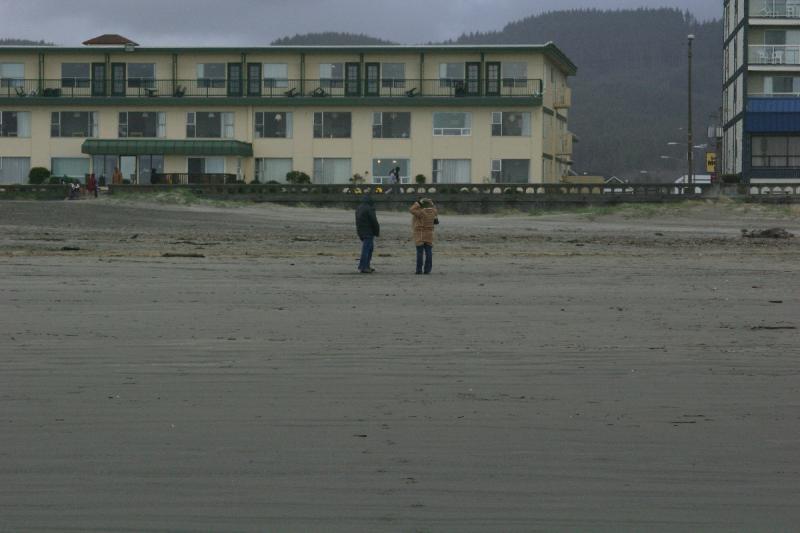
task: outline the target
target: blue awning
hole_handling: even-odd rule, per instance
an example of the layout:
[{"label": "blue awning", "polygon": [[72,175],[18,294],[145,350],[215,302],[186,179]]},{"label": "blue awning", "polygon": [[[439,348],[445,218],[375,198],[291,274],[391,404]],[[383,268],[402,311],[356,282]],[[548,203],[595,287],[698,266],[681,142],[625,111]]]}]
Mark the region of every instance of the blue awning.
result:
[{"label": "blue awning", "polygon": [[745,117],[745,130],[750,133],[795,133],[800,134],[800,98],[748,98]]}]

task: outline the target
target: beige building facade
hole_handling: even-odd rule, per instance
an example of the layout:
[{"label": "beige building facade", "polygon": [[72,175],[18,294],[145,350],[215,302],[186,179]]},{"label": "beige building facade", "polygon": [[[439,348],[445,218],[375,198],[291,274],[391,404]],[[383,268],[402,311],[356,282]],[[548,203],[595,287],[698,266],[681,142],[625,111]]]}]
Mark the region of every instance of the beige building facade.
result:
[{"label": "beige building facade", "polygon": [[577,68],[554,44],[501,46],[401,46],[218,48],[147,48],[132,44],[75,47],[0,47],[0,183],[26,183],[30,167],[46,167],[56,176],[83,177],[91,172],[108,184],[116,167],[128,183],[187,183],[221,179],[266,182],[284,182],[288,171],[306,172],[314,183],[347,183],[356,173],[372,184],[390,181],[390,170],[399,167],[403,183],[423,174],[428,183],[554,183],[569,172],[573,137],[567,124],[572,95],[567,81]]}]

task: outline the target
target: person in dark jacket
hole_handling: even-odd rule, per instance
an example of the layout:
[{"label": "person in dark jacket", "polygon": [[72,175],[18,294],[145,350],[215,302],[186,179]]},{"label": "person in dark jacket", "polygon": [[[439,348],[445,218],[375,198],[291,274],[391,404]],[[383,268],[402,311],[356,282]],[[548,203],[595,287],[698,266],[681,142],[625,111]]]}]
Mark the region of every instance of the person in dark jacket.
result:
[{"label": "person in dark jacket", "polygon": [[361,255],[358,267],[358,271],[362,273],[370,273],[374,272],[370,265],[374,247],[374,239],[380,235],[380,228],[375,211],[373,199],[369,195],[365,195],[356,210],[355,216],[356,228],[358,236],[362,242],[362,246]]}]

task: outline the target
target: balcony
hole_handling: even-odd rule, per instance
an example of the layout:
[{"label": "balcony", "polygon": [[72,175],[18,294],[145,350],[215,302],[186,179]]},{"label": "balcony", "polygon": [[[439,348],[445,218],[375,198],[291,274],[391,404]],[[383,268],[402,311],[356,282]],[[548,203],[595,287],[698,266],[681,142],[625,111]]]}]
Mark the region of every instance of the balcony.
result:
[{"label": "balcony", "polygon": [[556,155],[563,156],[571,156],[573,152],[574,135],[570,132],[566,133],[561,135],[560,141],[557,146]]},{"label": "balcony", "polygon": [[557,109],[567,109],[571,107],[572,97],[572,92],[571,88],[567,87],[563,87],[556,91],[554,95],[554,101],[553,106]]},{"label": "balcony", "polygon": [[306,103],[340,99],[377,99],[388,98],[399,99],[412,106],[414,100],[431,98],[444,99],[456,99],[534,98],[540,101],[543,87],[540,79],[488,80],[418,79],[365,80],[316,79],[294,80],[240,80],[208,79],[174,80],[170,79],[138,80],[133,84],[124,80],[70,79],[3,79],[0,85],[0,98],[33,98],[40,102],[54,103],[62,98],[77,99],[98,99],[138,98],[167,101],[172,104],[194,99],[230,99],[246,101],[269,99]]},{"label": "balcony", "polygon": [[762,18],[777,18],[800,19],[800,0],[752,0],[750,6],[750,16]]},{"label": "balcony", "polygon": [[749,48],[748,60],[751,65],[800,65],[800,45],[750,45]]}]

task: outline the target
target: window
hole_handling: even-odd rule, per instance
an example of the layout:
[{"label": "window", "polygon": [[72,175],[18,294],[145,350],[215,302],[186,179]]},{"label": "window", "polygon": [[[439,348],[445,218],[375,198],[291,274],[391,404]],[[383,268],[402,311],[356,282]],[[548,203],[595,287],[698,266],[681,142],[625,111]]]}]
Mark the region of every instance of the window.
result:
[{"label": "window", "polygon": [[433,164],[432,179],[434,183],[471,183],[471,160],[467,159],[434,159]]},{"label": "window", "polygon": [[0,137],[14,137],[29,138],[31,135],[31,112],[4,111],[0,113]]},{"label": "window", "polygon": [[527,63],[523,62],[508,62],[502,64],[502,69],[503,87],[526,87],[528,78],[527,69]]},{"label": "window", "polygon": [[218,113],[220,112],[189,112],[187,115],[187,123],[186,134],[188,138],[226,138],[230,139],[234,137],[235,130],[234,123],[234,113],[230,112]]},{"label": "window", "polygon": [[373,138],[410,138],[410,112],[373,112]]},{"label": "window", "polygon": [[791,167],[793,168],[800,167],[800,137],[766,136],[752,136],[752,146],[751,167],[771,167],[784,168]]},{"label": "window", "polygon": [[98,180],[101,178],[106,178],[106,182],[110,183],[111,178],[113,174],[114,168],[118,167],[118,156],[114,155],[94,155],[92,158],[92,171]]},{"label": "window", "polygon": [[314,158],[313,183],[318,184],[348,183],[351,177],[351,158]]},{"label": "window", "polygon": [[465,63],[440,63],[439,68],[440,85],[443,87],[449,87],[458,85],[463,83],[465,79]]},{"label": "window", "polygon": [[151,88],[155,86],[155,64],[151,63],[127,63],[127,83],[129,88]]},{"label": "window", "polygon": [[492,112],[492,121],[491,125],[492,131],[492,136],[531,136],[531,114],[527,112]]},{"label": "window", "polygon": [[201,88],[224,88],[226,79],[225,64],[223,63],[199,63],[197,66],[197,85]]},{"label": "window", "polygon": [[459,112],[433,112],[433,134],[436,136],[467,136],[471,135],[471,113]]},{"label": "window", "polygon": [[11,87],[24,87],[24,63],[0,63],[0,88]]},{"label": "window", "polygon": [[84,88],[88,88],[90,83],[90,67],[89,63],[62,63],[61,68],[61,87]]},{"label": "window", "polygon": [[331,63],[329,64],[320,64],[319,67],[320,87],[325,88],[340,88],[344,86],[343,82],[344,80],[344,63]]},{"label": "window", "polygon": [[265,63],[263,66],[264,86],[267,88],[288,88],[288,64],[277,64]]},{"label": "window", "polygon": [[84,178],[89,172],[89,158],[55,157],[51,159],[51,167],[52,175],[59,177]]},{"label": "window", "polygon": [[314,131],[314,138],[347,138],[351,137],[351,112],[315,112],[313,129]]},{"label": "window", "polygon": [[30,157],[4,157],[0,156],[0,184],[22,184],[27,183],[30,166]]},{"label": "window", "polygon": [[66,112],[51,112],[51,137],[92,137],[96,135],[97,129],[97,113],[93,112],[85,112],[70,111]]},{"label": "window", "polygon": [[293,170],[293,162],[292,158],[256,158],[255,173],[257,180],[262,183],[267,183],[271,181],[282,183],[286,183],[286,175]]},{"label": "window", "polygon": [[138,165],[138,183],[142,184],[155,183],[151,180],[153,173],[158,174],[164,174],[164,155],[139,155],[137,159]]},{"label": "window", "polygon": [[496,183],[527,183],[529,180],[529,168],[530,160],[526,159],[496,159],[491,161],[491,171],[492,181]]},{"label": "window", "polygon": [[165,137],[166,121],[166,113],[162,112],[119,112],[119,128],[118,135],[120,138],[131,137],[156,137],[161,138]]},{"label": "window", "polygon": [[382,87],[387,88],[405,88],[405,63],[383,63],[381,67],[382,69]]},{"label": "window", "polygon": [[255,136],[258,138],[292,138],[293,128],[292,120],[293,116],[291,112],[255,112]]},{"label": "window", "polygon": [[[795,94],[800,93],[800,77],[786,76],[768,76],[764,78],[764,94]],[[734,85],[735,90],[736,85]]]},{"label": "window", "polygon": [[390,172],[399,166],[399,175],[401,183],[410,183],[410,160],[398,158],[381,158],[379,159],[373,159],[372,168],[373,183],[378,184],[390,184],[394,183],[394,179],[390,176]]},{"label": "window", "polygon": [[225,164],[224,166],[225,158],[223,157],[189,157],[187,160],[187,169],[189,174],[220,174],[224,173]]}]

